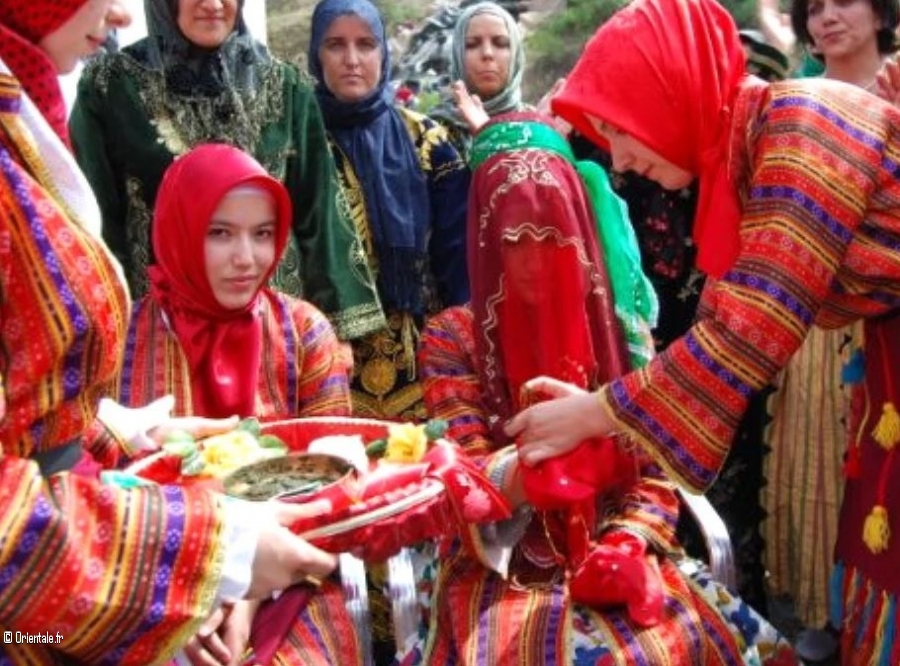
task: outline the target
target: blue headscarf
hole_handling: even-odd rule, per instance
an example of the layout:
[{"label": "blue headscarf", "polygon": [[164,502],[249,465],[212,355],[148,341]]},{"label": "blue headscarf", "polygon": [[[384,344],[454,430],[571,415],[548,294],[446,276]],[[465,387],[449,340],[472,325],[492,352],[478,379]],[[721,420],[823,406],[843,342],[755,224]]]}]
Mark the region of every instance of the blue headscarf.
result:
[{"label": "blue headscarf", "polygon": [[[422,297],[427,238],[431,215],[428,187],[412,139],[400,114],[393,106],[387,84],[391,66],[383,21],[376,7],[367,0],[323,0],[316,5],[313,15],[308,60],[309,71],[317,81],[315,90],[329,134],[350,162],[362,188],[372,241],[377,258],[379,293],[388,307],[418,315],[423,313]],[[352,13],[365,21],[380,46],[382,57],[381,78],[371,95],[359,101],[350,103],[340,101],[326,88],[319,52],[325,34],[335,19]]]}]

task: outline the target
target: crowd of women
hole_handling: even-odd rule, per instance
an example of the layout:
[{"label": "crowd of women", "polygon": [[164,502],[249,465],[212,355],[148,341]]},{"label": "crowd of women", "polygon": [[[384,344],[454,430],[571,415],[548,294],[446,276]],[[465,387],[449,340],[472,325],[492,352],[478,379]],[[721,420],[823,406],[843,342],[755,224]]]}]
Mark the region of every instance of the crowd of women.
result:
[{"label": "crowd of women", "polygon": [[[508,501],[513,515],[503,522],[470,526],[467,538],[420,552],[419,633],[377,659],[405,664],[795,664],[799,657],[763,614],[684,552],[678,536],[678,485],[699,493],[711,487],[733,446],[762,457],[763,442],[740,426],[754,396],[775,382],[770,475],[799,471],[819,435],[799,432],[797,412],[835,421],[814,489],[828,488],[827,502],[802,489],[836,555],[828,601],[844,664],[900,664],[896,522],[900,512],[896,378],[900,367],[900,113],[894,107],[898,77],[890,62],[899,10],[892,0],[794,0],[794,30],[825,61],[824,77],[768,83],[748,74],[744,44],[730,15],[713,0],[635,0],[599,28],[571,73],[539,110],[523,102],[524,43],[512,16],[491,1],[467,4],[454,28],[450,88],[432,118],[392,104],[390,59],[383,17],[369,0],[319,0],[312,16],[307,73],[274,57],[245,27],[242,0],[145,0],[148,37],[86,66],[69,121],[57,80],[131,19],[123,0],[0,0],[0,446],[0,630],[48,639],[0,644],[0,663],[370,664],[373,657],[333,576],[339,561],[284,527],[328,510],[327,504],[245,503],[193,486],[122,487],[101,483],[101,475],[153,451],[174,428],[202,435],[234,428],[238,417],[361,416],[392,420],[445,419],[451,437]],[[641,194],[669,211],[662,216],[624,205],[622,178],[576,156],[571,130],[603,151],[612,170],[682,194]],[[820,624],[824,582],[819,558],[803,558],[817,591],[791,589]],[[773,488],[770,511],[777,514],[790,491]],[[785,543],[774,542],[772,559],[785,558]],[[849,335],[820,332],[853,325]],[[842,479],[833,471],[846,450]]]}]

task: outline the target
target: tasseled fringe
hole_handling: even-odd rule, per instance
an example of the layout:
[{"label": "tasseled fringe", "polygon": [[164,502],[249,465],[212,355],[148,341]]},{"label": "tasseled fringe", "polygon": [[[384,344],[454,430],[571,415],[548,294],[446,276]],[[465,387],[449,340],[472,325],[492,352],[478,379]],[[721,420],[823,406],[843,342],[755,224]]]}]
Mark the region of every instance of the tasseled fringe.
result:
[{"label": "tasseled fringe", "polygon": [[833,626],[841,628],[843,633],[842,648],[859,656],[858,662],[878,666],[897,666],[900,650],[896,640],[898,631],[897,596],[878,588],[857,570],[837,562],[831,582],[830,619]]},{"label": "tasseled fringe", "polygon": [[891,535],[887,512],[884,506],[880,505],[876,505],[872,510],[865,520],[863,528],[863,540],[871,552],[876,555],[887,550]]},{"label": "tasseled fringe", "polygon": [[883,406],[883,412],[872,433],[873,438],[886,450],[891,451],[900,441],[900,416],[897,411],[895,406],[890,402],[885,402]]},{"label": "tasseled fringe", "polygon": [[844,614],[844,589],[846,574],[845,568],[843,562],[837,562],[834,566],[832,574],[829,583],[829,616],[830,624],[836,628],[842,626]]}]

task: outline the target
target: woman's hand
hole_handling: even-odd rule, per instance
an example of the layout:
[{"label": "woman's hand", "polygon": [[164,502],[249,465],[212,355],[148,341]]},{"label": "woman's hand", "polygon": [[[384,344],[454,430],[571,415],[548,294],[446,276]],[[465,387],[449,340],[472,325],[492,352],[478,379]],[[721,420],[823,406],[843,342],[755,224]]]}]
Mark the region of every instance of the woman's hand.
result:
[{"label": "woman's hand", "polygon": [[217,419],[194,416],[187,417],[176,417],[170,418],[148,431],[147,436],[159,447],[170,433],[177,431],[184,431],[191,435],[195,440],[205,438],[217,434],[228,432],[235,429],[240,421],[239,416]]},{"label": "woman's hand", "polygon": [[876,95],[896,107],[900,107],[900,65],[896,58],[889,58],[881,68],[876,76]]},{"label": "woman's hand", "polygon": [[537,111],[551,118],[556,126],[556,128],[563,136],[568,137],[572,130],[572,125],[560,117],[555,115],[552,110],[552,98],[564,88],[566,82],[566,78],[559,78],[554,83],[550,90],[541,98],[537,105]]},{"label": "woman's hand", "polygon": [[491,119],[484,109],[482,102],[478,96],[470,94],[462,81],[457,81],[450,84],[451,92],[460,114],[466,122],[469,128],[470,133],[474,134],[485,124]]},{"label": "woman's hand", "polygon": [[524,387],[525,391],[545,394],[555,399],[535,404],[516,415],[505,427],[506,434],[516,439],[519,446],[519,456],[523,463],[530,466],[543,460],[561,455],[571,450],[586,439],[611,435],[614,426],[594,394],[567,383],[547,377],[539,377],[527,382]]},{"label": "woman's hand", "polygon": [[297,504],[274,502],[259,505],[266,512],[261,514],[262,527],[252,565],[252,576],[247,598],[265,598],[277,590],[283,590],[293,585],[306,582],[317,584],[335,570],[338,561],[335,555],[325,552],[292,533],[288,527],[299,520],[326,514],[331,511],[331,503],[326,500]]},{"label": "woman's hand", "polygon": [[241,601],[234,604],[227,604],[217,608],[203,624],[196,635],[183,647],[185,655],[193,666],[236,666],[241,663],[249,643],[251,625],[260,601]]}]

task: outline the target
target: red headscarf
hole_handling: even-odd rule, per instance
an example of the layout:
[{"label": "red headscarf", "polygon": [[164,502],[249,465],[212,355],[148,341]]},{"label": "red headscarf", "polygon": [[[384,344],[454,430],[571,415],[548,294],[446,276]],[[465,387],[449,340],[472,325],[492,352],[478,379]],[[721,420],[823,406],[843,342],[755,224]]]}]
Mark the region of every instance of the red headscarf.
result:
[{"label": "red headscarf", "polygon": [[734,20],[716,0],[636,0],[618,12],[594,34],[562,90],[553,100],[553,110],[597,144],[607,145],[584,114],[589,114],[627,133],[678,166],[699,177],[700,192],[693,234],[698,246],[698,266],[718,278],[733,264],[739,249],[740,204],[735,185],[730,179],[728,151],[734,102],[745,76],[745,57]]},{"label": "red headscarf", "polygon": [[283,185],[271,176],[249,155],[233,147],[222,144],[203,144],[175,161],[164,174],[155,205],[152,238],[156,264],[149,269],[151,296],[163,309],[187,356],[192,376],[192,397],[195,414],[212,417],[253,415],[260,360],[262,328],[259,310],[259,292],[246,307],[236,310],[226,309],[219,304],[209,283],[205,263],[205,241],[212,215],[225,195],[235,187],[249,185],[261,188],[272,195],[277,207],[276,259],[262,284],[268,280],[287,243],[292,214],[289,195]]},{"label": "red headscarf", "polygon": [[[496,441],[503,442],[502,425],[530,401],[521,392],[523,383],[543,374],[592,390],[630,370],[623,332],[615,314],[614,296],[597,239],[597,227],[590,200],[570,155],[560,153],[545,128],[568,150],[566,142],[548,126],[549,119],[532,112],[516,112],[495,117],[476,135],[473,147],[474,167],[468,207],[468,262],[475,327],[475,367],[488,409],[495,418]],[[567,551],[576,566],[588,553],[595,508],[595,496],[632,483],[637,461],[610,440],[588,440],[569,453],[521,470],[526,494],[534,507],[564,511],[547,524],[550,531],[564,536]]]},{"label": "red headscarf", "polygon": [[[474,170],[469,202],[468,259],[472,306],[476,323],[476,365],[491,410],[503,422],[520,410],[520,386],[530,378],[545,374],[591,390],[629,370],[624,339],[614,312],[613,295],[600,253],[592,210],[575,167],[565,158],[547,150],[500,149]],[[487,127],[514,120],[546,122],[539,114],[523,112],[498,116]]]},{"label": "red headscarf", "polygon": [[67,119],[66,108],[58,80],[55,66],[43,51],[36,46],[40,40],[61,26],[85,4],[85,0],[0,0],[0,56],[20,82],[25,91],[60,138],[68,145]]}]

